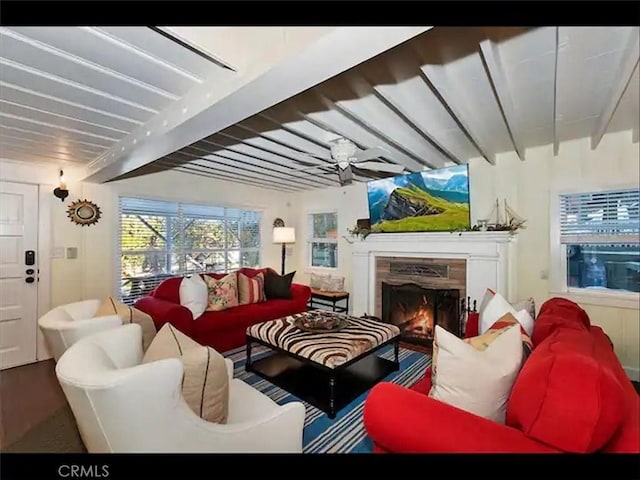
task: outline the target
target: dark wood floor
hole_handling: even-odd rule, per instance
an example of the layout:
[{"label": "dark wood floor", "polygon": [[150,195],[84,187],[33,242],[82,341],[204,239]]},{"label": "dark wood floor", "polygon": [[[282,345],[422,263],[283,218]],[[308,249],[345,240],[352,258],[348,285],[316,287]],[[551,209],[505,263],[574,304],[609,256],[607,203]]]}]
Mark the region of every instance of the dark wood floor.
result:
[{"label": "dark wood floor", "polygon": [[53,359],[0,371],[0,450],[19,438],[32,428],[50,416],[67,403],[64,395],[55,375],[55,363]]}]

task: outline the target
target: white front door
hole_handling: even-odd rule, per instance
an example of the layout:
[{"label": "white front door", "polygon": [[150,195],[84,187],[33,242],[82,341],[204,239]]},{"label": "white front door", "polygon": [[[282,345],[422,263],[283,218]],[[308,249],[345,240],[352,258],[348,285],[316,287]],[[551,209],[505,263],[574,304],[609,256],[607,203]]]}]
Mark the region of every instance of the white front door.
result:
[{"label": "white front door", "polygon": [[38,278],[37,237],[38,215],[38,186],[1,181],[0,186],[0,369],[7,368],[36,361],[37,330],[37,300]]}]

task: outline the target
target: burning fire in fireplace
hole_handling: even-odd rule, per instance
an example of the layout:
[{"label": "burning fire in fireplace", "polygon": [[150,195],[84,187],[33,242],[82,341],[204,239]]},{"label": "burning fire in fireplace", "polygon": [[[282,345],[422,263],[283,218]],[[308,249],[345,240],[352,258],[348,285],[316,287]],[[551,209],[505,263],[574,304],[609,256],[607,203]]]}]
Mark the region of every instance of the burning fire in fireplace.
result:
[{"label": "burning fire in fireplace", "polygon": [[429,304],[427,299],[423,294],[422,299],[422,304],[417,309],[406,325],[405,330],[414,334],[424,336],[432,340],[434,327],[433,309]]},{"label": "burning fire in fireplace", "polygon": [[425,288],[414,283],[395,285],[382,282],[382,320],[398,326],[401,331],[401,339],[407,342],[430,347],[434,339],[435,325],[440,325],[455,334],[459,336],[459,291],[454,289],[435,289]]}]

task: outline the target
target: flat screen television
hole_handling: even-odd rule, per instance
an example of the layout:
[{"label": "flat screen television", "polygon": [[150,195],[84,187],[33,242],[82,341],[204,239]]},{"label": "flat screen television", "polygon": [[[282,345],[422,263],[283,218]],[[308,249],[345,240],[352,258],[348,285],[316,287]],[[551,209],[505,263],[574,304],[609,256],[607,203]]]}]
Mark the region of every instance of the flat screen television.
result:
[{"label": "flat screen television", "polygon": [[371,232],[423,232],[454,231],[470,227],[470,212],[468,166],[465,164],[371,181],[367,183],[367,190],[371,228]]}]

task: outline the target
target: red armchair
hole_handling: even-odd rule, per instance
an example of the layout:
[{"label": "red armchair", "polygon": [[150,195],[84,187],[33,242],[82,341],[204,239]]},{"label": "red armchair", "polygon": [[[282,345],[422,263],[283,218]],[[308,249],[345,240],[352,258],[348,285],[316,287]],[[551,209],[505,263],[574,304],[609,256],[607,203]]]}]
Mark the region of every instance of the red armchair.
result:
[{"label": "red armchair", "polygon": [[380,383],[373,388],[365,402],[364,413],[365,428],[374,442],[375,452],[415,453],[530,452],[640,452],[640,399],[614,353],[608,338],[599,327],[591,326],[587,315],[579,306],[567,300],[558,298],[550,300],[543,305],[537,318],[533,334],[534,350],[525,363],[513,387],[508,405],[505,425],[478,416],[428,397],[431,381],[429,368],[423,379],[408,389],[391,383]]}]

